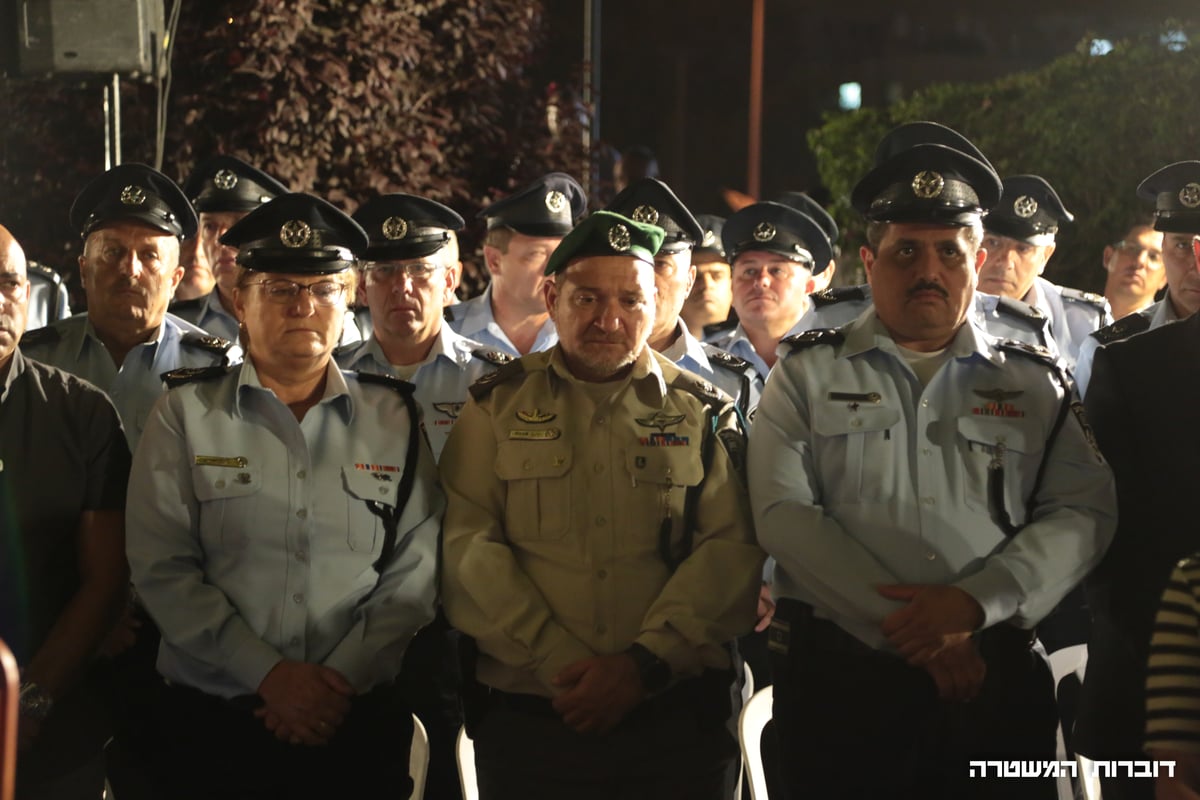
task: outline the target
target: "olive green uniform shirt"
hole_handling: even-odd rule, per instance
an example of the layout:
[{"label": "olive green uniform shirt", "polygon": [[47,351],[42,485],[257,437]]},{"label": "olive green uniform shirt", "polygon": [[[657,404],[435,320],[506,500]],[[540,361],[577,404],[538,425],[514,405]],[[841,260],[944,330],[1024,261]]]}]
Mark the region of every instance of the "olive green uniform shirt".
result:
[{"label": "olive green uniform shirt", "polygon": [[[646,347],[629,374],[605,396],[571,375],[557,347],[521,358],[475,385],[445,448],[440,467],[449,503],[444,525],[443,599],[449,622],[479,642],[478,680],[500,690],[552,696],[552,679],[567,665],[590,656],[619,653],[636,641],[668,662],[677,678],[729,665],[725,644],[753,627],[764,555],[755,542],[746,491],[738,464],[744,454],[730,398]],[[685,554],[684,505],[688,488],[701,484],[690,551]],[[673,571],[660,551],[660,535],[669,516],[672,555],[683,560]],[[706,480],[701,452],[706,435],[714,442]]]}]

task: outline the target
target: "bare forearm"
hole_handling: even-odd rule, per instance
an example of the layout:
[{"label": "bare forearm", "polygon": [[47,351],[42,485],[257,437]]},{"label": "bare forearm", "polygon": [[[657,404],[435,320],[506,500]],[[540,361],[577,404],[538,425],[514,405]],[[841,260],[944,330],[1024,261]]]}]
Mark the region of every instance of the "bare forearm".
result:
[{"label": "bare forearm", "polygon": [[126,602],[128,591],[128,572],[124,571],[119,575],[102,579],[98,576],[82,585],[57,620],[50,633],[30,662],[23,675],[24,680],[36,683],[53,696],[59,696],[77,681],[87,664],[94,656],[119,617]]}]

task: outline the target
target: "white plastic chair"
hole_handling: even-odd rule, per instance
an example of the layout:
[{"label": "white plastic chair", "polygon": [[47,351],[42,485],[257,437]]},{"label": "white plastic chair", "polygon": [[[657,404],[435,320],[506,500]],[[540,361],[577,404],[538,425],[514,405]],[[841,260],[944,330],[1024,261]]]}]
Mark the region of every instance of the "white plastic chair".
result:
[{"label": "white plastic chair", "polygon": [[[752,670],[748,663],[743,662],[744,674],[744,682],[741,691],[741,697],[744,708],[754,693],[754,688],[755,684]],[[735,789],[734,799],[739,800],[742,796],[742,788],[746,772],[745,764],[740,762],[738,778]]]},{"label": "white plastic chair", "polygon": [[410,752],[409,773],[413,783],[413,789],[410,796],[412,800],[422,800],[424,793],[430,757],[430,746],[427,732],[423,724],[414,713],[413,718],[413,734]]},{"label": "white plastic chair", "polygon": [[[1086,670],[1087,658],[1087,645],[1081,644],[1063,648],[1052,653],[1048,657],[1053,677],[1055,695],[1057,699],[1060,684],[1064,678],[1073,673],[1082,681]],[[1095,785],[1090,791],[1089,784],[1098,784],[1097,780],[1087,777],[1089,771],[1083,757],[1077,757],[1076,762],[1080,784],[1083,788],[1084,796],[1090,800],[1099,800],[1099,786]],[[1066,775],[1061,775],[1057,780],[1058,800],[1073,800],[1074,796],[1071,778]],[[1056,759],[1060,761],[1066,760],[1067,755],[1061,722],[1058,727]]]},{"label": "white plastic chair", "polygon": [[769,686],[752,695],[745,704],[739,718],[739,738],[742,752],[743,770],[749,778],[750,791],[752,800],[769,800],[761,749],[762,734],[766,723],[772,719],[773,711],[773,687]]},{"label": "white plastic chair", "polygon": [[458,733],[456,745],[456,755],[462,793],[464,800],[479,800],[473,740],[468,736],[464,725]]}]

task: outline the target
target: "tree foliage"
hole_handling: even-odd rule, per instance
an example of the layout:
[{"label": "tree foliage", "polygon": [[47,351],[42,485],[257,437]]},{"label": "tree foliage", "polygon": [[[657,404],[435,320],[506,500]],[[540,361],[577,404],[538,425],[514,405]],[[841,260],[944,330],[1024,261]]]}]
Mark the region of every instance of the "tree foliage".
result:
[{"label": "tree foliage", "polygon": [[[294,190],[319,194],[349,211],[374,194],[404,190],[450,203],[469,218],[482,204],[543,172],[560,168],[578,174],[587,166],[574,115],[553,131],[546,126],[546,105],[560,99],[529,84],[528,72],[544,42],[541,0],[220,0],[209,3],[184,3],[176,39],[163,171],[181,181],[195,164],[215,153],[237,154],[273,174]],[[0,199],[0,217],[36,256],[61,264],[64,244],[74,239],[66,224],[66,209],[85,180],[102,171],[103,118],[99,101],[103,77],[87,82],[52,78],[9,83],[0,90],[0,121],[4,145],[0,157],[9,190]],[[124,161],[154,161],[155,86],[126,79],[122,84]]]},{"label": "tree foliage", "polygon": [[[1087,39],[1073,52],[1038,70],[1016,74],[983,84],[942,84],[927,88],[892,106],[827,116],[823,126],[808,133],[823,181],[834,197],[834,213],[852,245],[843,251],[853,256],[861,242],[863,225],[849,205],[850,192],[857,180],[868,171],[876,144],[889,129],[904,122],[926,119],[944,123],[963,133],[985,153],[1001,175],[1028,173],[1043,175],[1054,187],[1077,219],[1060,232],[1058,248],[1047,270],[1048,277],[1056,282],[1093,290],[1103,288],[1104,274],[1099,268],[1102,248],[1125,233],[1132,221],[1153,211],[1134,194],[1139,182],[1159,167],[1178,160],[1200,158],[1195,145],[1199,123],[1191,109],[1193,87],[1200,84],[1200,47],[1193,45],[1177,49],[1167,48],[1157,33],[1117,44],[1112,52],[1102,56],[1089,55]],[[1177,23],[1166,23],[1164,31],[1182,29]]]}]

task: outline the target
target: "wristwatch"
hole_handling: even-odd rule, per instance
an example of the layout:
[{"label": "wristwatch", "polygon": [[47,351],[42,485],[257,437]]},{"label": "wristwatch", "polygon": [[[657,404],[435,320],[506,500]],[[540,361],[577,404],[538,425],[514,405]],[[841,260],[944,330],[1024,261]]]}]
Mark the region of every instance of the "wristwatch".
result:
[{"label": "wristwatch", "polygon": [[649,693],[655,693],[664,690],[671,681],[671,670],[670,665],[644,646],[634,643],[625,651],[633,660],[638,670],[644,689]]},{"label": "wristwatch", "polygon": [[28,718],[36,720],[44,720],[50,713],[54,704],[53,698],[37,684],[32,682],[28,682],[21,685],[19,695],[19,714]]}]

